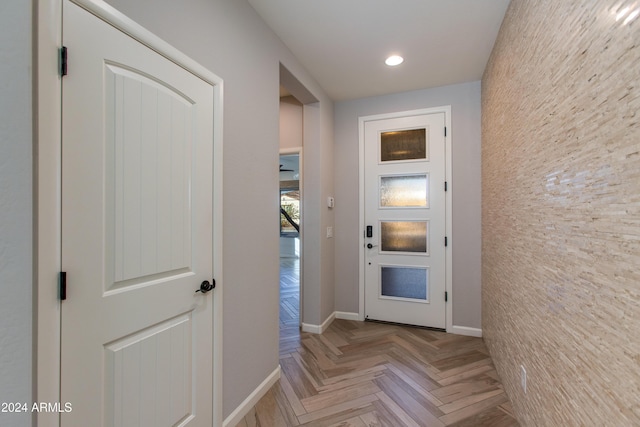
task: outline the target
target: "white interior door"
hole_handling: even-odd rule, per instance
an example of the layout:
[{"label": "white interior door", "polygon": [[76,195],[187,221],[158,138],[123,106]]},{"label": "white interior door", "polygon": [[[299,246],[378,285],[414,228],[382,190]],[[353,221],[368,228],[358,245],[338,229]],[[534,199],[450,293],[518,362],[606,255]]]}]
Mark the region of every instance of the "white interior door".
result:
[{"label": "white interior door", "polygon": [[364,147],[365,253],[365,318],[407,324],[441,328],[446,328],[445,279],[445,233],[446,229],[445,178],[445,121],[444,112],[413,116],[364,121]]},{"label": "white interior door", "polygon": [[212,426],[212,397],[213,292],[196,293],[202,282],[213,279],[213,236],[212,225],[213,109],[214,87],[68,0],[63,4],[64,44],[69,50],[68,75],[63,78],[62,266],[67,275],[67,299],[61,302],[61,402],[71,402],[73,411],[61,414],[61,426]]}]

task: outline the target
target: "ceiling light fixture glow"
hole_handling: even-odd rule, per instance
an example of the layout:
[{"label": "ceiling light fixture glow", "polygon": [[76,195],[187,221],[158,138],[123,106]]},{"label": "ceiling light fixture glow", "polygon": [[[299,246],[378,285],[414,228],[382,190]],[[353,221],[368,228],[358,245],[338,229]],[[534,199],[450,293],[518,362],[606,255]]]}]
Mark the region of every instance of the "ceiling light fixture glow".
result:
[{"label": "ceiling light fixture glow", "polygon": [[392,55],[385,60],[385,63],[390,66],[396,66],[402,63],[405,60],[400,56],[396,55]]}]

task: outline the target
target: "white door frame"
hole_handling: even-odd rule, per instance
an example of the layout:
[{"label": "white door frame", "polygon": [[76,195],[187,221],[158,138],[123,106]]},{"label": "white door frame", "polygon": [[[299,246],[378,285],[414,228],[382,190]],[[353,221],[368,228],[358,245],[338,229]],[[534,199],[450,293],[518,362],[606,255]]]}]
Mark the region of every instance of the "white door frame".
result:
[{"label": "white door frame", "polygon": [[[60,343],[61,327],[60,320],[61,306],[58,296],[58,274],[61,268],[61,133],[62,113],[61,109],[62,81],[58,71],[59,63],[58,51],[62,43],[62,0],[36,0],[36,61],[34,97],[36,116],[34,123],[35,131],[35,164],[36,176],[35,217],[34,312],[34,389],[33,402],[60,402]],[[214,86],[213,196],[214,272],[217,285],[213,300],[214,331],[213,342],[213,414],[214,426],[222,426],[222,304],[223,298],[222,245],[222,169],[223,80],[211,72],[101,0],[70,0],[78,5]],[[33,420],[41,427],[58,427],[60,422],[59,413],[33,413]]]},{"label": "white door frame", "polygon": [[365,225],[365,196],[364,192],[365,178],[364,168],[365,164],[364,152],[365,148],[365,123],[371,121],[437,113],[444,113],[447,132],[445,138],[445,179],[448,184],[448,188],[445,195],[446,203],[446,234],[448,241],[445,253],[445,290],[448,296],[446,304],[446,331],[451,333],[453,324],[452,319],[453,294],[452,289],[452,246],[453,241],[452,224],[452,154],[451,105],[438,107],[374,115],[359,117],[359,231],[359,287],[359,307],[358,318],[363,322],[365,318],[365,239],[364,235]]},{"label": "white door frame", "polygon": [[293,155],[297,154],[299,157],[299,191],[300,197],[299,210],[301,219],[299,222],[299,239],[300,243],[299,248],[299,306],[298,308],[299,312],[299,326],[302,326],[303,312],[303,298],[304,293],[303,280],[303,265],[304,247],[303,243],[304,223],[303,200],[304,194],[304,181],[303,158],[303,147],[295,147],[291,148],[279,149],[279,155]]}]

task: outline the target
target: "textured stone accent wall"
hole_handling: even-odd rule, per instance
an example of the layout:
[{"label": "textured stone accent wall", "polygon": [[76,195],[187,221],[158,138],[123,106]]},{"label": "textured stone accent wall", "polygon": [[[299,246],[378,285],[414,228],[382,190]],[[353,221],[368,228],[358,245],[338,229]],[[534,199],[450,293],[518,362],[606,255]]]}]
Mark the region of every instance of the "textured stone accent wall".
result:
[{"label": "textured stone accent wall", "polygon": [[[518,417],[523,426],[640,426],[640,18],[625,21],[640,3],[632,1],[603,1],[512,0],[482,81],[482,134],[483,334]],[[527,370],[527,393],[522,392],[520,383],[520,364]],[[616,22],[616,14],[628,6],[634,7]]]}]

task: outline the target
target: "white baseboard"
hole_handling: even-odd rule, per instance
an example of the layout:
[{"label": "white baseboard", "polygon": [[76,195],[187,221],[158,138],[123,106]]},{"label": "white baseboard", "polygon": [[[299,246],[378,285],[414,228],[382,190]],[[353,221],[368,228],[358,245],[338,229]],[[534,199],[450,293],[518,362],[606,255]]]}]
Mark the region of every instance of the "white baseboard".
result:
[{"label": "white baseboard", "polygon": [[347,312],[343,312],[337,311],[334,313],[336,319],[340,319],[357,321],[360,320],[359,317],[359,313]]},{"label": "white baseboard", "polygon": [[301,325],[301,330],[304,332],[312,333],[316,334],[320,334],[322,333],[320,330],[321,326],[305,323],[303,322]]},{"label": "white baseboard", "polygon": [[346,312],[335,311],[320,325],[316,325],[312,324],[302,323],[301,327],[302,331],[310,333],[318,334],[322,334],[331,324],[335,319],[353,320],[356,321],[360,320],[358,313]]},{"label": "white baseboard", "polygon": [[478,337],[482,337],[482,329],[462,326],[456,326],[454,325],[448,332],[455,334],[467,336]]},{"label": "white baseboard", "polygon": [[334,311],[321,325],[317,325],[302,323],[302,331],[310,333],[318,334],[322,334],[330,325],[334,321],[336,317],[336,313]]},{"label": "white baseboard", "polygon": [[244,417],[271,388],[278,380],[281,375],[281,368],[279,364],[278,366],[254,391],[229,415],[223,422],[223,427],[232,427],[237,425]]}]

